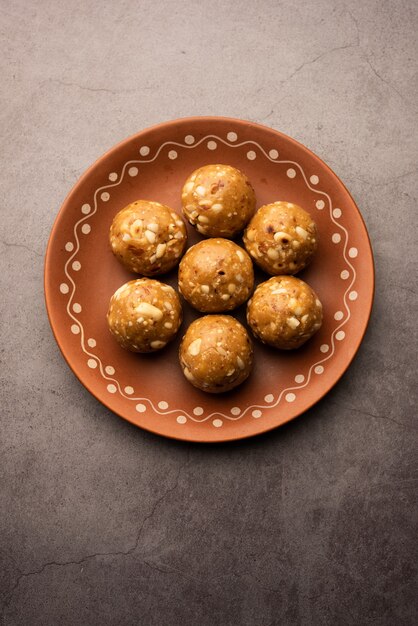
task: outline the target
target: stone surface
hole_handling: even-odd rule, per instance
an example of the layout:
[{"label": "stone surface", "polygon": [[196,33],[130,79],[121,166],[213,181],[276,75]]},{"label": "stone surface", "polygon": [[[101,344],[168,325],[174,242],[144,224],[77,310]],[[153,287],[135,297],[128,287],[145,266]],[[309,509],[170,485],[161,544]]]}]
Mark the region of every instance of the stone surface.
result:
[{"label": "stone surface", "polygon": [[[348,625],[411,626],[418,623],[417,594],[416,422],[417,286],[417,44],[418,12],[416,2],[391,0],[290,2],[156,2],[72,0],[0,1],[1,26],[1,218],[0,269],[2,279],[1,318],[0,616],[6,626],[83,625]],[[378,283],[374,311],[363,346],[348,372],[330,394],[303,417],[269,435],[236,444],[205,447],[172,442],[142,432],[108,412],[73,377],[54,342],[45,313],[42,288],[44,254],[50,228],[63,199],[84,169],[114,143],[142,128],[169,118],[215,113],[265,122],[304,143],[331,165],[349,187],[364,215],[374,247]]]}]

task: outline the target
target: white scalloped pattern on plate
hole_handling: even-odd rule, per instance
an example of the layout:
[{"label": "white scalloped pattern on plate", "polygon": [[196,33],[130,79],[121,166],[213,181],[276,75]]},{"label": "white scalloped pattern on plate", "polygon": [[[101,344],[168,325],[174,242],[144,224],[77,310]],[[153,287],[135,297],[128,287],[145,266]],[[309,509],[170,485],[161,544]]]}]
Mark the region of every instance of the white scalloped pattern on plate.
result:
[{"label": "white scalloped pattern on plate", "polygon": [[[352,288],[356,279],[356,270],[348,258],[355,259],[359,253],[356,247],[349,247],[349,237],[347,229],[337,221],[342,214],[341,209],[333,208],[330,196],[325,192],[318,189],[319,178],[314,174],[308,179],[301,165],[297,162],[279,159],[279,154],[277,150],[266,151],[256,142],[249,140],[237,144],[238,136],[233,130],[227,134],[227,140],[215,135],[207,135],[195,143],[195,139],[191,134],[185,137],[184,144],[173,141],[167,141],[161,144],[153,157],[127,161],[122,168],[120,175],[113,173],[109,173],[109,180],[117,182],[108,183],[95,190],[93,197],[93,210],[89,203],[83,204],[80,210],[83,215],[74,226],[74,242],[70,241],[66,243],[65,250],[71,253],[64,266],[64,272],[71,286],[64,282],[59,285],[60,294],[66,295],[70,293],[66,309],[72,323],[69,328],[70,332],[80,336],[80,346],[86,357],[86,365],[91,369],[96,369],[98,374],[105,380],[109,394],[118,393],[130,402],[135,402],[136,410],[140,413],[145,413],[148,404],[156,414],[176,416],[176,423],[180,426],[190,420],[200,423],[211,420],[214,428],[222,428],[223,420],[236,421],[250,414],[254,420],[261,418],[264,411],[276,408],[283,398],[290,403],[295,401],[297,393],[308,386],[313,377],[324,373],[325,365],[334,355],[337,343],[343,341],[346,333],[342,329],[351,317],[349,302],[354,302],[358,295]],[[69,272],[69,267],[76,273],[81,269],[80,263],[74,260],[81,248],[79,230],[84,237],[92,231],[87,221],[98,211],[98,197],[105,203],[111,198],[111,189],[122,183],[126,173],[131,177],[138,173],[137,165],[141,165],[155,161],[165,147],[170,147],[167,157],[172,160],[178,158],[178,150],[191,149],[205,142],[209,151],[215,151],[219,142],[231,148],[238,149],[245,146],[247,159],[252,160],[258,158],[259,154],[270,161],[286,167],[286,175],[293,180],[300,174],[309,190],[321,197],[315,203],[317,210],[322,210],[327,206],[330,218],[336,228],[331,240],[337,245],[343,240],[342,255],[348,269],[341,271],[341,279],[346,280],[352,276],[343,297],[343,306],[346,312],[338,311],[334,314],[334,319],[340,323],[333,331],[327,343],[321,345],[320,352],[325,356],[311,365],[307,373],[295,376],[295,385],[283,389],[277,394],[271,393],[264,397],[265,403],[248,406],[244,409],[233,407],[230,415],[215,411],[205,416],[200,407],[195,407],[191,414],[181,409],[170,408],[167,402],[160,400],[156,406],[150,399],[134,395],[134,388],[130,386],[122,386],[115,377],[116,372],[113,366],[103,364],[100,358],[89,349],[96,347],[96,341],[92,338],[86,339],[83,325],[74,314],[82,309],[74,300],[77,285]],[[138,153],[144,157],[150,154],[150,147],[141,145]]]}]

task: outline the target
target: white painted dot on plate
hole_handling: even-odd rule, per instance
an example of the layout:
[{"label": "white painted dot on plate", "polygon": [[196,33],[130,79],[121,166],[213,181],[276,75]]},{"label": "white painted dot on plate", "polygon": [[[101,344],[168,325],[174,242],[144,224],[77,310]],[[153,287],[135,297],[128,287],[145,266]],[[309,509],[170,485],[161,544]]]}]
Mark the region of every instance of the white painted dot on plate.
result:
[{"label": "white painted dot on plate", "polygon": [[230,142],[234,142],[236,141],[238,137],[236,133],[232,131],[231,131],[227,133],[227,138]]},{"label": "white painted dot on plate", "polygon": [[94,348],[96,345],[96,340],[92,338],[89,338],[87,341],[89,347],[90,347]]},{"label": "white painted dot on plate", "polygon": [[144,404],[140,403],[136,404],[136,408],[135,406],[137,412],[142,413],[146,411],[146,406]]},{"label": "white painted dot on plate", "polygon": [[208,149],[211,150],[215,150],[217,148],[217,144],[216,142],[211,140],[212,141],[208,141],[207,146]]},{"label": "white painted dot on plate", "polygon": [[174,150],[170,150],[168,153],[168,155],[169,159],[174,160],[176,159],[178,155],[176,151]]},{"label": "white painted dot on plate", "polygon": [[128,169],[128,172],[129,176],[134,177],[138,175],[138,171],[139,171],[137,167],[133,166]]},{"label": "white painted dot on plate", "polygon": [[82,308],[80,304],[78,303],[74,303],[72,307],[74,312],[76,313],[80,313],[82,310]]},{"label": "white painted dot on plate", "polygon": [[342,341],[345,337],[345,332],[342,330],[341,330],[336,333],[335,337],[338,341]]},{"label": "white painted dot on plate", "polygon": [[83,234],[89,234],[91,231],[91,226],[88,224],[86,223],[82,225],[81,230]]},{"label": "white painted dot on plate", "polygon": [[358,254],[358,249],[355,247],[353,247],[349,249],[348,254],[350,258],[356,258]]},{"label": "white painted dot on plate", "polygon": [[338,233],[334,233],[332,236],[332,242],[336,244],[338,244],[341,240],[341,235]]},{"label": "white painted dot on plate", "polygon": [[65,247],[66,251],[71,252],[74,248],[74,246],[72,242],[67,242],[65,245]]},{"label": "white painted dot on plate", "polygon": [[187,421],[187,420],[186,416],[182,415],[181,415],[176,418],[177,423],[181,424],[185,424]]},{"label": "white painted dot on plate", "polygon": [[318,200],[316,203],[316,207],[318,210],[322,210],[325,206],[325,204],[323,200]]},{"label": "white painted dot on plate", "polygon": [[286,401],[290,403],[294,401],[296,398],[295,394],[293,393],[287,393],[285,397]]},{"label": "white painted dot on plate", "polygon": [[340,274],[341,279],[346,280],[349,278],[349,274],[350,275],[348,270],[343,270]]},{"label": "white painted dot on plate", "polygon": [[269,394],[264,397],[264,401],[268,403],[272,403],[274,400],[274,396],[271,394]]},{"label": "white painted dot on plate", "polygon": [[163,410],[166,410],[168,407],[169,406],[167,402],[165,401],[161,401],[158,403],[158,407]]},{"label": "white painted dot on plate", "polygon": [[108,375],[112,375],[111,376],[115,374],[115,369],[114,367],[109,365],[105,367],[105,371]]},{"label": "white painted dot on plate", "polygon": [[298,375],[296,375],[294,381],[299,384],[304,382],[305,378],[305,376],[300,374]]},{"label": "white painted dot on plate", "polygon": [[204,411],[202,407],[195,407],[193,410],[194,415],[198,416],[202,415]]},{"label": "white painted dot on plate", "polygon": [[339,320],[343,319],[344,315],[342,311],[337,311],[334,315],[334,319],[337,321],[341,321]]},{"label": "white painted dot on plate", "polygon": [[288,177],[292,179],[296,177],[296,170],[292,168],[289,168],[286,173]]},{"label": "white painted dot on plate", "polygon": [[102,192],[101,196],[100,196],[102,201],[107,202],[110,198],[110,194],[107,192]]},{"label": "white painted dot on plate", "polygon": [[72,264],[72,269],[75,271],[79,271],[81,268],[81,263],[78,261],[74,261]]},{"label": "white painted dot on plate", "polygon": [[223,421],[220,419],[214,419],[212,422],[213,426],[217,428],[221,427],[223,425]]},{"label": "white painted dot on plate", "polygon": [[238,407],[232,407],[230,413],[231,411],[231,414],[236,416],[240,414],[241,413],[241,409]]},{"label": "white painted dot on plate", "polygon": [[354,290],[350,292],[348,297],[351,301],[355,301],[358,297],[358,293]]},{"label": "white painted dot on plate", "polygon": [[339,208],[335,208],[332,213],[334,218],[338,219],[339,218],[341,217],[342,213],[341,209]]},{"label": "white painted dot on plate", "polygon": [[252,415],[254,418],[258,418],[262,416],[262,412],[259,410],[254,410],[253,412],[252,410]]},{"label": "white painted dot on plate", "polygon": [[127,386],[124,388],[124,392],[128,395],[132,395],[134,392],[134,388],[131,386]]},{"label": "white painted dot on plate", "polygon": [[250,151],[247,152],[247,158],[250,160],[255,160],[257,155],[255,151],[250,150]]},{"label": "white painted dot on plate", "polygon": [[110,173],[108,177],[111,182],[113,182],[117,180],[118,176],[116,172],[111,172],[113,173]]},{"label": "white painted dot on plate", "polygon": [[329,350],[329,345],[327,344],[322,344],[320,347],[320,351],[323,353],[327,353]]},{"label": "white painted dot on plate", "polygon": [[63,294],[67,294],[69,291],[69,286],[65,283],[61,283],[59,288],[61,293]]},{"label": "white painted dot on plate", "polygon": [[321,365],[317,365],[314,369],[315,373],[319,375],[323,373],[324,371],[324,367]]},{"label": "white painted dot on plate", "polygon": [[71,332],[76,335],[80,333],[80,328],[77,324],[73,324],[71,327]]},{"label": "white painted dot on plate", "polygon": [[87,215],[88,214],[90,213],[91,209],[91,208],[90,204],[86,203],[82,205],[81,210],[82,213]]},{"label": "white painted dot on plate", "polygon": [[97,362],[96,360],[91,358],[92,359],[88,359],[87,364],[89,368],[93,369],[97,368]]},{"label": "white painted dot on plate", "polygon": [[317,185],[319,181],[319,177],[317,175],[313,175],[310,177],[310,181],[313,185]]},{"label": "white painted dot on plate", "polygon": [[192,145],[194,143],[195,139],[193,135],[187,135],[184,140],[187,145]]},{"label": "white painted dot on plate", "polygon": [[116,393],[117,389],[117,387],[113,384],[108,384],[107,387],[108,392],[113,394]]},{"label": "white painted dot on plate", "polygon": [[143,147],[142,145],[139,151],[142,156],[147,156],[150,152],[150,148],[148,146],[144,145]]},{"label": "white painted dot on plate", "polygon": [[275,159],[277,159],[279,156],[279,152],[275,149],[271,149],[269,152],[269,154],[270,158]]}]

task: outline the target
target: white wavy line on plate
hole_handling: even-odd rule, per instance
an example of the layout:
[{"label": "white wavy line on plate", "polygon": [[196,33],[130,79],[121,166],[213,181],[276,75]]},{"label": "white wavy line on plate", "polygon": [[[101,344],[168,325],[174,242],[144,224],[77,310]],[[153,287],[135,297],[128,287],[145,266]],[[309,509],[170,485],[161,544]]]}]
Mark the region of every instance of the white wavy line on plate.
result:
[{"label": "white wavy line on plate", "polygon": [[[334,219],[332,212],[332,202],[330,196],[325,192],[314,188],[309,184],[302,166],[295,161],[273,159],[256,141],[248,140],[238,143],[231,143],[215,135],[207,135],[192,145],[183,144],[173,141],[167,141],[160,145],[152,159],[136,159],[128,161],[123,165],[119,180],[111,184],[107,184],[98,188],[93,194],[94,206],[93,211],[76,222],[73,231],[77,246],[64,265],[64,272],[73,287],[66,307],[69,317],[76,323],[80,330],[81,347],[84,353],[98,363],[100,373],[105,380],[114,383],[119,392],[125,399],[137,402],[141,401],[149,403],[154,412],[161,415],[180,414],[197,423],[203,423],[217,416],[221,417],[230,421],[236,421],[243,418],[248,412],[257,409],[271,409],[277,407],[284,394],[294,391],[298,391],[306,387],[310,383],[313,369],[327,361],[335,354],[335,345],[334,338],[337,332],[349,321],[351,314],[346,298],[356,279],[356,270],[349,260],[346,254],[349,236],[346,228]],[[78,226],[93,216],[98,211],[97,196],[102,191],[114,188],[122,183],[127,167],[134,164],[143,164],[150,163],[156,160],[165,146],[175,146],[188,149],[195,148],[208,139],[215,139],[228,147],[237,148],[247,145],[256,146],[269,161],[278,164],[294,165],[298,168],[308,189],[316,194],[327,198],[329,205],[330,220],[345,233],[345,238],[343,252],[343,258],[353,273],[352,280],[344,294],[343,300],[347,313],[347,318],[332,332],[330,340],[331,346],[331,353],[313,364],[308,371],[307,377],[303,384],[287,387],[281,391],[275,403],[254,405],[249,406],[237,416],[232,416],[216,411],[201,419],[197,419],[186,411],[178,409],[162,410],[155,406],[153,401],[147,398],[130,396],[124,393],[118,380],[106,374],[102,361],[98,356],[85,348],[83,324],[72,314],[70,308],[77,286],[68,272],[68,266],[80,250],[80,243],[77,232]]]}]

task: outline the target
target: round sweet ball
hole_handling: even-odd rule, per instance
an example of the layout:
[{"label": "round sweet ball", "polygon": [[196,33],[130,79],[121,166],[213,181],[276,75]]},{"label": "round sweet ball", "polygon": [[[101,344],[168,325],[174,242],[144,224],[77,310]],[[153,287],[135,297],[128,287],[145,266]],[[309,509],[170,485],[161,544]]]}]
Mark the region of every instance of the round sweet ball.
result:
[{"label": "round sweet ball", "polygon": [[110,243],[113,253],[129,271],[148,276],[160,275],[167,272],[177,265],[185,249],[187,241],[186,227],[182,218],[168,207],[157,202],[143,200],[139,200],[130,204],[120,211],[114,218],[110,230]]},{"label": "round sweet ball", "polygon": [[182,340],[179,354],[181,367],[186,378],[197,388],[210,393],[218,393],[230,390],[244,382],[251,372],[253,356],[252,343],[246,330],[234,317],[222,315],[208,315],[197,319],[189,327]]},{"label": "round sweet ball", "polygon": [[231,238],[244,228],[254,213],[255,209],[255,193],[247,177],[237,169],[228,165],[215,164],[204,166],[194,171],[188,178],[183,186],[182,195],[183,212],[190,223],[203,235],[211,237],[222,237]]},{"label": "round sweet ball", "polygon": [[297,205],[287,202],[280,201],[261,207],[250,222],[244,234],[244,243],[248,252],[254,260],[263,270],[272,275],[295,274],[307,266],[315,252],[318,244],[318,237],[316,225],[309,213]]},{"label": "round sweet ball", "polygon": [[231,241],[219,237],[202,241],[188,249],[179,266],[179,290],[188,303],[199,311],[208,313],[229,311],[244,303],[250,296],[253,290],[254,280],[253,266],[250,258],[244,250]]},{"label": "round sweet ball", "polygon": [[179,298],[175,290],[170,286],[149,278],[143,278],[127,282],[114,293],[110,301],[107,317],[109,328],[118,343],[124,348],[133,352],[147,353],[156,351],[165,347],[167,343],[173,340],[181,324],[182,318],[182,310]]},{"label": "round sweet ball", "polygon": [[303,281],[295,277],[289,276],[276,276],[258,286],[247,306],[247,321],[254,335],[264,343],[280,349],[288,350],[300,347],[318,331],[322,323],[322,304],[311,287]]}]

